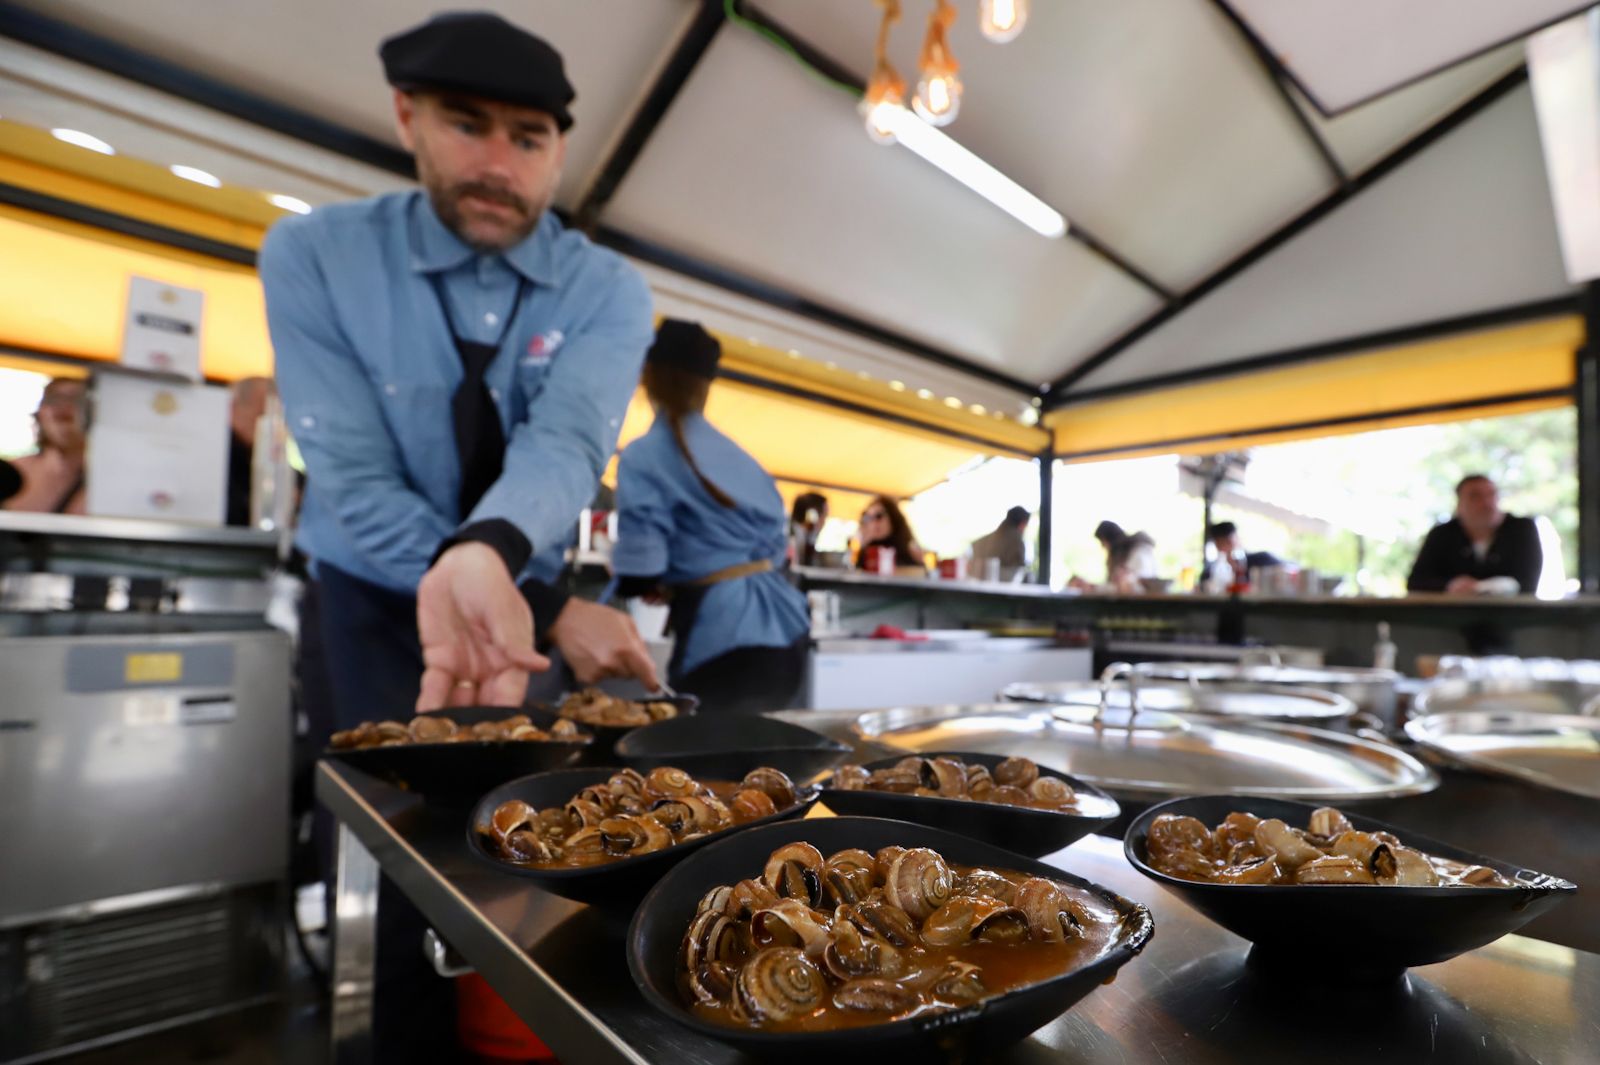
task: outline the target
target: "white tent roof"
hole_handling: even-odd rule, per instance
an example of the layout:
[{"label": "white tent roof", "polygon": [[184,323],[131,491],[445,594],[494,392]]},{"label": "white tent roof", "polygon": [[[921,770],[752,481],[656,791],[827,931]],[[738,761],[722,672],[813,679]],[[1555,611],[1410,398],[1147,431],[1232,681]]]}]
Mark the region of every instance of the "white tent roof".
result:
[{"label": "white tent roof", "polygon": [[[965,400],[1016,409],[1044,385],[1065,380],[1067,397],[1300,347],[1566,295],[1532,109],[1516,79],[1522,46],[1515,41],[1328,120],[1276,76],[1218,4],[1206,0],[1034,3],[1026,32],[1004,47],[980,39],[971,0],[951,36],[967,91],[951,135],[1064,214],[1076,231],[1063,240],[1041,237],[906,151],[869,143],[851,97],[813,77],[792,57],[738,24],[720,26],[597,219],[606,233],[649,242],[652,282],[663,305],[696,306],[711,325]],[[394,148],[389,97],[374,50],[380,38],[433,14],[437,0],[280,0],[266,5],[238,0],[23,0],[15,5],[66,27],[67,34],[1,28],[47,51],[9,45],[0,116],[40,125],[75,111],[115,122],[131,153],[168,162],[176,138],[204,148],[216,173],[230,180],[228,154],[258,185],[261,166],[292,169],[311,202],[393,187],[396,175],[316,149],[281,150],[282,135],[130,82],[126,101],[82,91],[84,79],[108,78],[45,52],[73,53],[72,32],[93,34],[181,72]],[[562,50],[580,95],[559,206],[580,207],[703,4],[686,0],[475,0],[545,35]],[[756,0],[750,5],[859,80],[869,72],[878,8],[867,0]],[[1330,196],[1344,201],[1221,285],[1207,280]],[[910,3],[892,41],[892,60],[912,82],[926,7]],[[1493,99],[1396,166],[1382,160],[1491,86]],[[1159,313],[1165,319],[1104,361],[1095,357]],[[10,55],[36,61],[19,75]]]}]

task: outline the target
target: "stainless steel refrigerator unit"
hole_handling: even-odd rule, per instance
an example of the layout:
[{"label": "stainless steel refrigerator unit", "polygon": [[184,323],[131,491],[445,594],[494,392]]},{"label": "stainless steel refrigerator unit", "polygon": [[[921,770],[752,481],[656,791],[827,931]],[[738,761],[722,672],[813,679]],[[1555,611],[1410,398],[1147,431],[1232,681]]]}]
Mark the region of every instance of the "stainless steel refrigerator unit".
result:
[{"label": "stainless steel refrigerator unit", "polygon": [[290,640],[262,620],[262,596],[246,608],[186,603],[176,574],[194,574],[195,558],[231,555],[242,585],[260,585],[273,557],[271,537],[198,530],[122,539],[120,526],[80,518],[96,543],[33,527],[24,545],[18,521],[0,523],[8,593],[47,586],[55,577],[83,584],[82,560],[92,557],[113,585],[157,582],[158,595],[129,597],[126,609],[114,610],[103,593],[85,610],[82,597],[0,597],[0,1063],[34,1062],[154,1030],[208,1018],[282,997],[284,983],[283,916],[288,908],[289,791],[292,732],[288,687]]}]

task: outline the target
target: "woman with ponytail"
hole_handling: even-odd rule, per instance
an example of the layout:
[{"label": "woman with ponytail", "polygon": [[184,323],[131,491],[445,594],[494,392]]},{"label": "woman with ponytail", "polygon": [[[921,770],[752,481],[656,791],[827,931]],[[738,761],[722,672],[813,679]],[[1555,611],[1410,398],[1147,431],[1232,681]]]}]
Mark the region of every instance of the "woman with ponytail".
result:
[{"label": "woman with ponytail", "polygon": [[809,649],[809,615],[805,599],[780,572],[786,549],[786,510],[773,480],[752,457],[708,422],[703,412],[721,352],[719,343],[696,323],[664,319],[645,361],[641,382],[657,415],[651,429],[624,449],[618,468],[617,505],[620,525],[613,560],[620,596],[663,595],[670,601],[669,626],[676,640],[667,678],[678,691],[699,696],[706,711],[761,711],[788,707],[802,688]]}]

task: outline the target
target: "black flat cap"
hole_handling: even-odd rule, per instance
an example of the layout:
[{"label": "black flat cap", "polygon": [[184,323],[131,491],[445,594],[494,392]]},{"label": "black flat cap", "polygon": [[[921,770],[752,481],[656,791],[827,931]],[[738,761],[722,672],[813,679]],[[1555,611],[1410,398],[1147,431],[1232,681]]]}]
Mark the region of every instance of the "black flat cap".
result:
[{"label": "black flat cap", "polygon": [[714,378],[721,355],[721,344],[697,323],[668,318],[661,322],[655,339],[646,356],[648,362],[675,367],[705,378]]},{"label": "black flat cap", "polygon": [[446,12],[435,16],[426,23],[382,41],[379,52],[388,82],[401,90],[434,89],[451,91],[539,109],[552,115],[563,132],[574,124],[568,109],[576,94],[565,75],[561,55],[544,40],[489,12]]}]

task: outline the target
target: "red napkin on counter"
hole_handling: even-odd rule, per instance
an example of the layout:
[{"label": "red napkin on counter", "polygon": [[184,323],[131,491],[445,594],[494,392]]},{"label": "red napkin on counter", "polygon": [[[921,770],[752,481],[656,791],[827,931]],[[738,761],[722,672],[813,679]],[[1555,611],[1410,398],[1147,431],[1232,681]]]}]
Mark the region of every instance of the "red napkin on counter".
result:
[{"label": "red napkin on counter", "polygon": [[905,630],[897,626],[886,624],[880,624],[872,632],[869,638],[876,639],[888,639],[915,642],[925,642],[929,638],[924,634],[909,633]]}]

